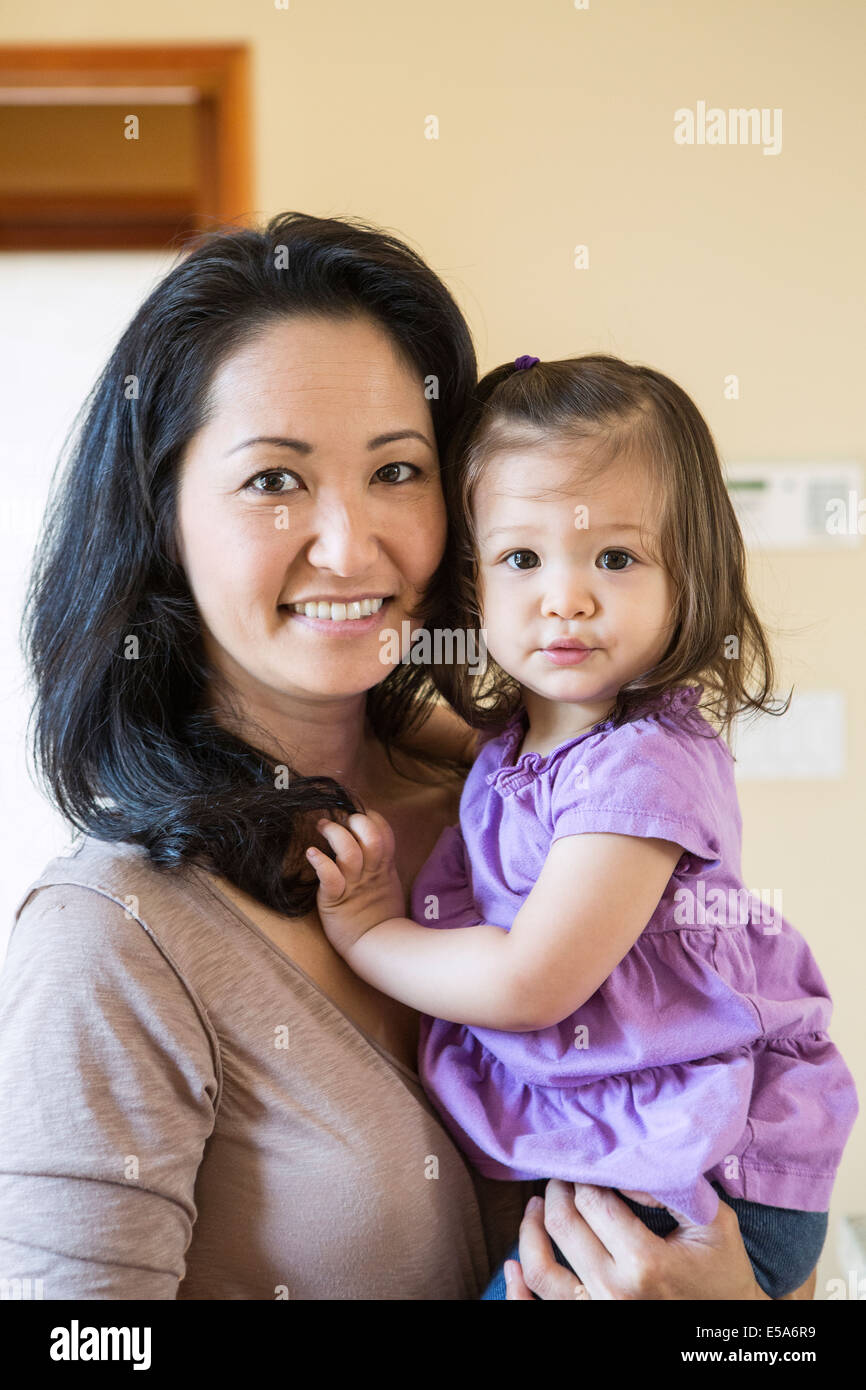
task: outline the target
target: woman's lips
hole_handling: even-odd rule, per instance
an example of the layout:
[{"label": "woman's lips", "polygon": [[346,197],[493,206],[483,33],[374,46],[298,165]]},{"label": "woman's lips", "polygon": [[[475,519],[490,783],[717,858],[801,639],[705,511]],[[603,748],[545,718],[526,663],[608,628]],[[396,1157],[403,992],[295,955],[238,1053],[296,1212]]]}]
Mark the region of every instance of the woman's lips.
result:
[{"label": "woman's lips", "polygon": [[285,618],[303,625],[313,630],[337,636],[368,633],[382,624],[384,615],[389,612],[392,596],[384,600],[380,609],[375,613],[365,617],[341,620],[313,618],[296,612],[288,605],[280,605],[280,611]]}]

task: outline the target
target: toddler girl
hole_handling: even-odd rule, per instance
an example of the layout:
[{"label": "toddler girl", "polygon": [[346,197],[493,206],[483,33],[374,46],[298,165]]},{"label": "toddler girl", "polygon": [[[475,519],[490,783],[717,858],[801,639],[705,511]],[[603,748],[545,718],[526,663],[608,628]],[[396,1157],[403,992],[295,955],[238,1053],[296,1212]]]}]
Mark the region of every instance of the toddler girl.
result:
[{"label": "toddler girl", "polygon": [[[378,814],[318,824],[335,857],[307,851],[319,877],[318,906],[327,937],[361,978],[422,1012],[420,1075],[451,1133],[481,1173],[499,1179],[558,1178],[612,1187],[660,1235],[676,1227],[676,1213],[702,1225],[714,1220],[720,1198],[734,1207],[758,1283],[773,1298],[799,1287],[815,1266],[823,1244],[833,1178],[858,1108],[852,1077],[827,1033],[831,999],[805,939],[781,916],[779,889],[748,892],[741,876],[741,827],[731,751],[722,737],[740,710],[771,714],[772,656],[746,590],[744,547],[709,429],[687,394],[662,374],[603,355],[545,364],[524,357],[485,376],[442,476],[454,532],[427,613],[445,628],[482,631],[490,661],[483,673],[456,665],[435,668],[436,685],[463,717],[484,733],[460,801],[460,825],[445,830],[413,886],[410,922],[394,867],[391,829]],[[500,1278],[486,1297],[505,1297]],[[636,1202],[649,1192],[660,1207]]]}]

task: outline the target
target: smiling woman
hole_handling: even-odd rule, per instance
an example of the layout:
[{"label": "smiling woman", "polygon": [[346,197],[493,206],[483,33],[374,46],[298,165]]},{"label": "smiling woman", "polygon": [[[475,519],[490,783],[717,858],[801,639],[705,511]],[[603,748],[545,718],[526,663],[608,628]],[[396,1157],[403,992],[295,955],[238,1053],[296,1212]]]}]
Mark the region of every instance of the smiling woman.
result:
[{"label": "smiling woman", "polygon": [[[272,696],[356,697],[383,676],[379,633],[413,617],[444,549],[446,525],[433,421],[416,375],[379,325],[364,316],[332,321],[302,315],[264,327],[216,372],[210,390],[206,421],[185,450],[179,472],[178,511],[179,554],[202,620],[205,656],[234,692],[240,690],[251,715],[269,714],[271,730],[289,747],[298,743],[297,715],[285,697],[277,713]],[[247,437],[252,416],[264,425],[263,433]],[[384,418],[394,428],[376,431]]]},{"label": "smiling woman", "polygon": [[[64,816],[98,839],[140,843],[156,864],[204,863],[270,908],[296,914],[311,909],[315,884],[303,860],[294,870],[284,861],[304,815],[357,808],[361,788],[356,721],[369,722],[363,757],[395,749],[427,719],[436,699],[423,669],[395,662],[383,667],[377,633],[411,615],[443,552],[446,525],[438,460],[474,385],[475,362],[468,330],[447,290],[415,254],[391,237],[356,225],[288,213],[261,232],[243,230],[204,238],[154,291],[123,335],[97,386],[34,573],[27,623],[29,653],[38,684],[34,739],[38,767]],[[307,616],[307,603],[360,603],[383,599],[379,612],[352,618]],[[295,703],[307,699],[336,701],[321,708],[321,727]],[[336,730],[351,707],[353,729],[341,754]],[[128,400],[122,385],[131,372],[139,381],[138,396]],[[439,388],[428,401],[423,382],[432,374]]]}]

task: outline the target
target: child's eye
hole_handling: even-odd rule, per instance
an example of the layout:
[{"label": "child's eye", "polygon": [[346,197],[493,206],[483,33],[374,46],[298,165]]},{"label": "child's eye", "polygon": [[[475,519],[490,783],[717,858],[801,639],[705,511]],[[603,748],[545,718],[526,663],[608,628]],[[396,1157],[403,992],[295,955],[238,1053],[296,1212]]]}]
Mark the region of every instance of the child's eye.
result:
[{"label": "child's eye", "polygon": [[536,567],[539,562],[539,558],[535,552],[524,550],[522,551],[516,551],[503,558],[508,565],[513,560],[519,561],[511,568],[522,569],[530,569]]},{"label": "child's eye", "polygon": [[[606,556],[614,556],[624,560],[636,563],[633,557],[623,550],[613,549],[609,549],[601,553],[600,559]],[[612,565],[604,565],[603,568],[611,570],[613,572],[620,572],[630,567],[631,565],[616,563]]]},{"label": "child's eye", "polygon": [[[269,470],[254,477],[247,486],[263,495],[278,495],[282,491],[296,490],[300,485],[296,475],[285,469]],[[278,479],[282,477],[290,478],[295,486],[285,489],[265,487],[261,488],[252,486],[261,479]]]}]

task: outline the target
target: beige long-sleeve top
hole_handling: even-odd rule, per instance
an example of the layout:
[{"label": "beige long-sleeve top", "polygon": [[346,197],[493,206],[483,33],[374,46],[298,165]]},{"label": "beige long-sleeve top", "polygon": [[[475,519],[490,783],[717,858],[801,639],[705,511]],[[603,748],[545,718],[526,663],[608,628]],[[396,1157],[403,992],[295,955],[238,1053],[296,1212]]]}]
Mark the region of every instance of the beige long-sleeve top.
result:
[{"label": "beige long-sleeve top", "polygon": [[19,904],[0,980],[0,1279],[29,1281],[47,1299],[475,1299],[514,1237],[531,1186],[486,1180],[471,1172],[440,1123],[415,1074],[360,1029],[198,869],[164,872],[135,845],[110,845],[87,837],[73,854],[53,859]]}]

